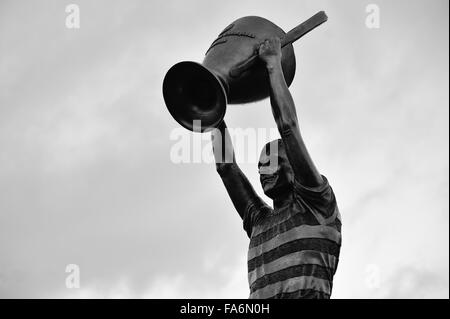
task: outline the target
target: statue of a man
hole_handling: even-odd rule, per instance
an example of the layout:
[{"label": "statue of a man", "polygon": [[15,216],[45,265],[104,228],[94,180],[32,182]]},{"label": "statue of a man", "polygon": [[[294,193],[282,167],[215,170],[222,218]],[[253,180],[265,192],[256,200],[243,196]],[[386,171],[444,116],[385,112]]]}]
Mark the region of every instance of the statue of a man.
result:
[{"label": "statue of a man", "polygon": [[270,99],[273,113],[281,138],[267,144],[262,151],[258,165],[261,184],[265,194],[273,200],[273,208],[268,205],[258,196],[245,176],[236,163],[232,143],[224,121],[212,135],[214,152],[217,170],[237,211],[243,220],[244,228],[250,239],[248,258],[248,277],[250,288],[250,298],[329,298],[331,294],[333,277],[337,268],[341,242],[341,220],[334,193],[326,178],[318,172],[307,150],[301,135],[294,102],[285,81],[281,65],[281,47],[279,38],[271,38],[262,43],[259,49],[259,57],[265,63],[270,83]]}]

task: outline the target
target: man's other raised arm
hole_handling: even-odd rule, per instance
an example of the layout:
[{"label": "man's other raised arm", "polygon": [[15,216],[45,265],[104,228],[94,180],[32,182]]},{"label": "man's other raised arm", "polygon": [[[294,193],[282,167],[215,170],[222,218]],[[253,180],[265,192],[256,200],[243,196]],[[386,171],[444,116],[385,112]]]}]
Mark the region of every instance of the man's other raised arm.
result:
[{"label": "man's other raised arm", "polygon": [[243,220],[248,206],[253,203],[263,203],[262,199],[257,195],[247,178],[236,163],[234,151],[230,136],[224,120],[217,129],[213,130],[212,135],[213,151],[216,163],[216,169],[220,176],[232,201],[235,208]]},{"label": "man's other raised arm", "polygon": [[301,135],[294,102],[284,78],[281,63],[281,47],[279,38],[272,38],[264,42],[259,49],[259,56],[266,64],[267,69],[270,81],[270,99],[273,113],[276,123],[284,144],[288,158],[297,180],[303,185],[313,187],[321,185],[323,181],[322,177],[316,168],[308,152]]}]

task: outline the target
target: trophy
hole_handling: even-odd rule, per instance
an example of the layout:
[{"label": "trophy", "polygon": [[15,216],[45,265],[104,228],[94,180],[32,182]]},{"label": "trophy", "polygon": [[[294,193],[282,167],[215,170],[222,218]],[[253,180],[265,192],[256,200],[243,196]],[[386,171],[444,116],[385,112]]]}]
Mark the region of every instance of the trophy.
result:
[{"label": "trophy", "polygon": [[281,41],[282,51],[282,68],[286,83],[289,87],[294,78],[296,66],[295,56],[292,43],[327,20],[326,14],[322,11],[316,14],[287,33],[270,21],[262,17],[252,16],[243,17],[233,22],[222,31],[207,50],[202,64],[196,62],[186,61],[178,63],[170,68],[163,81],[163,94],[166,105],[170,113],[179,124],[192,131],[201,132],[207,132],[218,126],[222,121],[226,111],[227,104],[241,104],[259,101],[270,95],[267,73],[263,64],[258,58],[258,50],[260,45],[266,38],[279,37]]}]

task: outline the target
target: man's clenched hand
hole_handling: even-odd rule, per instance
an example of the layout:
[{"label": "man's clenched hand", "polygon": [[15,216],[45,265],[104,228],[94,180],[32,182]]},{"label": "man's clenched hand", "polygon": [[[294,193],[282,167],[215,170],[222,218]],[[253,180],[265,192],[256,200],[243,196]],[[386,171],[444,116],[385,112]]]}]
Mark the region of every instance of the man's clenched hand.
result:
[{"label": "man's clenched hand", "polygon": [[278,65],[281,64],[282,51],[281,50],[281,42],[279,38],[278,37],[274,37],[266,40],[260,45],[259,50],[259,56],[266,64],[268,68],[273,67]]}]

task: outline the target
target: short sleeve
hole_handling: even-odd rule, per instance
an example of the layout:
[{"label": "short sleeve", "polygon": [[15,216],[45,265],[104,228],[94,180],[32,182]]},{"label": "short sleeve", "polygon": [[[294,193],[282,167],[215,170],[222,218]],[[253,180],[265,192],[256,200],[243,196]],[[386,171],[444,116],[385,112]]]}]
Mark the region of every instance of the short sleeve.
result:
[{"label": "short sleeve", "polygon": [[321,224],[325,224],[334,220],[334,217],[339,214],[334,193],[326,177],[322,175],[323,183],[316,187],[308,187],[301,184],[296,180],[294,182],[294,196],[299,203],[313,213]]},{"label": "short sleeve", "polygon": [[258,224],[258,223],[266,214],[270,212],[271,208],[261,199],[259,197],[249,202],[249,203],[245,211],[243,221],[243,227],[247,234],[250,239],[252,232],[254,226]]}]

